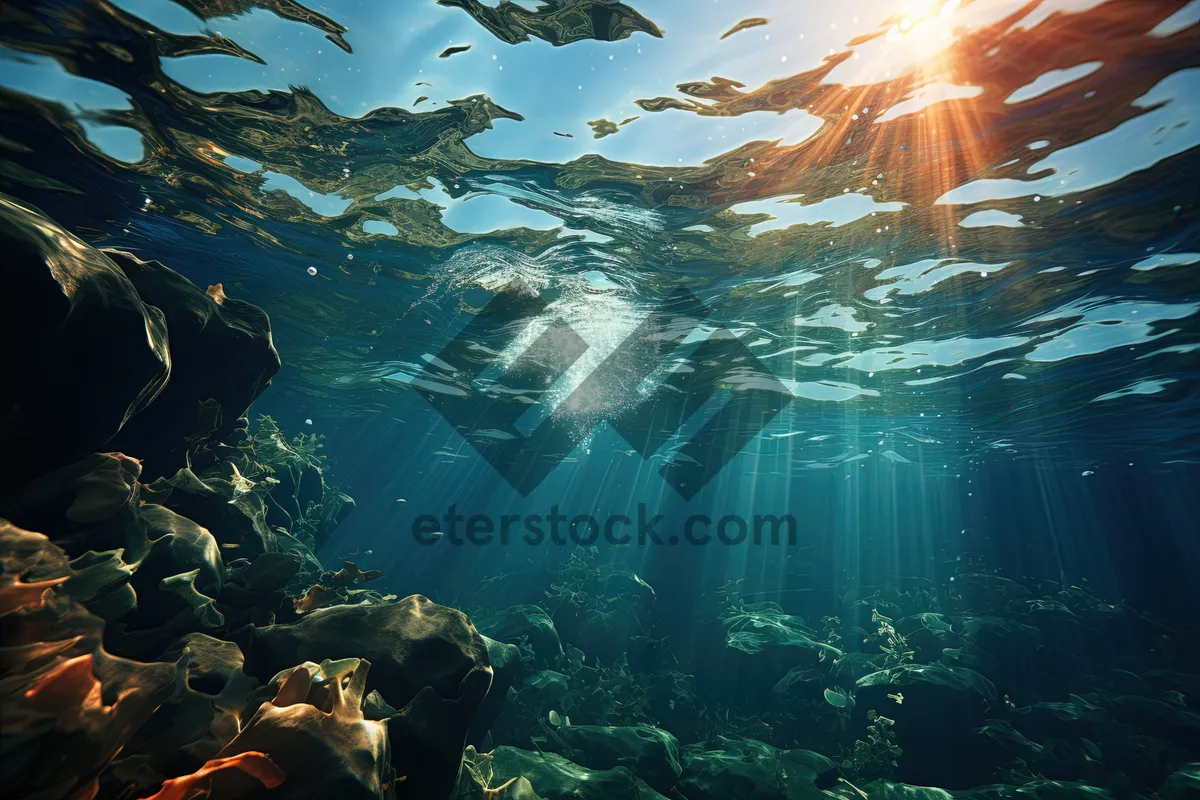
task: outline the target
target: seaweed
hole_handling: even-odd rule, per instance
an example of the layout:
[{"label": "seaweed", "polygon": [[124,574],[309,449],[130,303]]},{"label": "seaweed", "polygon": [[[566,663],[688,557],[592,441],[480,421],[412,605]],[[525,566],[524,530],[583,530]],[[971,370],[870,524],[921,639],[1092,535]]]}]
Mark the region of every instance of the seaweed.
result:
[{"label": "seaweed", "polygon": [[880,715],[874,710],[868,710],[867,715],[867,738],[856,740],[852,752],[841,763],[842,770],[853,783],[865,783],[879,779],[888,779],[893,776],[898,766],[898,760],[904,751],[896,744],[896,735],[893,729],[894,720]]},{"label": "seaweed", "polygon": [[907,639],[897,632],[893,624],[893,619],[879,613],[878,609],[872,609],[872,622],[878,626],[877,630],[872,637],[878,644],[885,657],[884,667],[891,667],[908,663],[912,663],[915,651],[909,647]]}]

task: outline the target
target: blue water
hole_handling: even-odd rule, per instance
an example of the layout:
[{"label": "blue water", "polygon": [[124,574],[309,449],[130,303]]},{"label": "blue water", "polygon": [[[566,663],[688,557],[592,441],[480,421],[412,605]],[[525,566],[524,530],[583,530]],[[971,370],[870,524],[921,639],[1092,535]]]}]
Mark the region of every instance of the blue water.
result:
[{"label": "blue water", "polygon": [[[682,662],[701,659],[700,625],[712,619],[714,592],[734,581],[745,601],[770,600],[812,621],[872,592],[948,586],[968,571],[1078,586],[1170,620],[1190,622],[1200,602],[1195,576],[1200,510],[1200,205],[1200,3],[1195,0],[865,0],[850,2],[634,0],[662,37],[638,28],[615,40],[503,42],[461,9],[424,1],[342,0],[306,4],[346,28],[347,53],[317,28],[261,8],[201,20],[185,2],[38,0],[30,11],[53,35],[13,22],[0,31],[1,190],[31,202],[90,243],[161,260],[203,287],[213,282],[268,312],[283,368],[248,415],[268,414],[289,432],[322,434],[328,479],[358,504],[318,555],[330,567],[348,559],[384,573],[378,587],[464,607],[543,601],[544,582],[579,545],[600,563],[629,565],[656,590],[658,627]],[[701,487],[682,492],[663,476],[707,420],[757,381],[768,381],[785,404]],[[660,516],[661,542],[576,538],[473,542],[449,531],[450,508],[466,517],[566,517]],[[571,395],[671,293],[684,288],[708,311],[707,319],[664,357],[647,337],[621,364],[649,381],[638,388],[600,382],[580,409]],[[665,380],[698,368],[712,393],[680,420],[655,421],[666,443],[642,455],[613,422]],[[543,480],[521,491],[481,454],[541,425],[568,432]],[[485,330],[454,365],[438,358],[490,302],[526,291],[546,305],[521,333]],[[713,536],[723,516],[795,518],[794,545],[685,541],[686,521],[701,515]],[[515,367],[537,336],[557,323],[571,328],[583,351],[539,384]],[[524,401],[530,414],[502,431],[448,423],[436,403],[466,395],[481,417]],[[171,35],[198,36],[225,52],[166,56]],[[724,340],[744,348],[705,365],[694,348]],[[489,361],[491,370],[471,381],[461,371],[471,357]],[[750,16],[770,22],[719,37]],[[265,63],[228,53],[233,42]],[[570,349],[556,338],[545,360]],[[126,58],[96,46],[105,36]]]}]

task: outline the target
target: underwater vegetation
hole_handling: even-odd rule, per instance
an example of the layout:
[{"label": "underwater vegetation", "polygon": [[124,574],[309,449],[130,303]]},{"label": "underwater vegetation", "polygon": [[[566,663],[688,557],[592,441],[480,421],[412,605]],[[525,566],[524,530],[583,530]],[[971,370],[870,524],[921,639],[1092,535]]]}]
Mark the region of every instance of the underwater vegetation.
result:
[{"label": "underwater vegetation", "polygon": [[[828,6],[608,0],[407,0],[393,17],[365,4],[287,0],[25,0],[0,7],[0,778],[5,797],[45,800],[359,799],[398,800],[1200,800],[1200,634],[1191,587],[1164,578],[1196,572],[1156,523],[1195,538],[1196,519],[1172,494],[1200,462],[1200,225],[1198,221],[1200,17],[1196,0],[1007,0],[1009,11],[955,27],[986,0],[915,2],[807,62],[771,47],[801,41],[792,16],[825,30]],[[590,513],[699,511],[718,491],[763,503],[738,519],[789,517],[805,541],[645,552],[608,541],[538,552],[473,549],[435,529],[418,545],[395,533],[399,515],[461,498],[517,498],[479,453],[519,452],[517,413],[572,397],[546,413],[562,437],[530,457],[549,492],[588,493]],[[701,465],[681,426],[712,397],[764,389],[776,398],[720,431],[752,431],[704,487],[642,480]],[[1162,604],[1151,610],[1083,574],[1106,550],[1143,559]],[[1088,540],[1027,535],[996,510],[1036,508],[1086,527]],[[917,39],[921,66],[864,78],[852,71],[876,45]],[[581,70],[622,98],[584,106],[585,81],[549,59],[509,85],[523,58],[586,54]],[[1073,477],[1100,485],[1081,510],[1053,493],[1060,458]],[[1034,488],[1020,493],[976,467],[993,455],[1025,468]],[[999,568],[989,557],[1038,542],[1037,577]],[[645,61],[683,27],[706,48]],[[910,494],[936,513],[879,523]],[[671,415],[643,398],[644,381],[682,399]],[[1119,495],[1145,517],[1104,519],[1107,497]],[[385,76],[357,72],[371,48],[387,48]],[[498,297],[496,318],[548,324],[471,327]],[[687,297],[703,314],[658,313],[664,297]],[[1094,480],[1138,464],[1144,483]],[[716,47],[752,47],[755,58],[716,58]],[[793,476],[833,477],[805,495]]]},{"label": "underwater vegetation", "polygon": [[[967,567],[945,588],[878,589],[811,623],[774,602],[749,602],[735,581],[711,596],[711,617],[684,654],[656,623],[656,591],[631,568],[601,561],[595,548],[576,548],[544,579],[496,574],[456,608],[368,588],[382,573],[349,562],[327,570],[315,554],[355,504],[329,484],[318,435],[288,435],[267,415],[250,424],[243,412],[279,367],[266,314],[215,285],[204,292],[164,265],[90,247],[26,204],[3,197],[4,243],[23,302],[46,308],[41,351],[3,364],[19,395],[7,411],[6,453],[37,429],[45,449],[6,466],[10,488],[0,499],[0,613],[4,622],[4,781],[16,797],[214,797],[607,798],[887,800],[896,797],[1191,797],[1197,778],[1200,632],[1178,630],[1077,586],[1024,584]],[[33,403],[68,382],[87,380],[90,415],[65,434]],[[172,435],[145,445],[146,463],[124,452],[80,453],[80,446],[123,440],[137,453],[142,417]],[[235,368],[192,369],[221,357],[230,336],[246,359]],[[131,366],[97,378],[87,366],[102,354]],[[111,319],[100,342],[78,320]]]}]

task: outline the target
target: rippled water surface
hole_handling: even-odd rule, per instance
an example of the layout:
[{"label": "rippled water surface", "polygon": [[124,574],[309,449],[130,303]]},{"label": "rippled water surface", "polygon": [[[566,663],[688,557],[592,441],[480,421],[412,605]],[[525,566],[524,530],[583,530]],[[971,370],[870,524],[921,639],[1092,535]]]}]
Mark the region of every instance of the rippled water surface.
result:
[{"label": "rippled water surface", "polygon": [[[677,503],[657,473],[682,438],[643,460],[603,423],[619,413],[628,396],[595,394],[583,411],[563,401],[673,291],[688,289],[709,312],[675,357],[673,369],[697,367],[685,347],[712,336],[738,339],[793,400],[693,502],[703,508],[809,505],[813,521],[862,534],[904,529],[951,540],[966,528],[1000,539],[1035,524],[1081,537],[1118,515],[1128,527],[1189,528],[1188,510],[1176,508],[1200,456],[1200,236],[1196,198],[1200,159],[1200,4],[1183,0],[860,0],[845,2],[664,0],[531,2],[331,0],[300,5],[292,0],[30,0],[0,12],[0,188],[37,205],[90,242],[160,259],[199,283],[216,282],[269,312],[285,367],[259,404],[289,426],[327,434],[327,446],[361,505],[333,547],[380,550],[405,529],[417,497],[435,510],[455,501],[490,507]],[[500,330],[490,344],[508,366],[554,321],[566,322],[589,346],[552,387],[491,387],[519,392],[546,414],[585,427],[545,485],[521,499],[424,399],[472,388],[432,361],[483,305],[518,281],[548,305],[516,341]],[[734,357],[713,368],[727,390],[738,391]],[[910,571],[944,551],[905,547]],[[1052,568],[1069,556],[1038,544]]]}]

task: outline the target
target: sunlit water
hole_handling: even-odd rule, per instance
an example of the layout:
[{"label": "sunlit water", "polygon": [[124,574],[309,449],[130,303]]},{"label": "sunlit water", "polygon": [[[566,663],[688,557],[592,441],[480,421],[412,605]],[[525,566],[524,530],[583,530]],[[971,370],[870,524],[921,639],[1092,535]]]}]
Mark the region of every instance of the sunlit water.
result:
[{"label": "sunlit water", "polygon": [[[644,504],[672,524],[691,514],[796,514],[812,550],[785,556],[768,548],[606,547],[603,557],[635,563],[661,590],[667,612],[687,616],[700,590],[740,576],[764,596],[827,597],[906,576],[947,580],[969,555],[1010,574],[1078,577],[1165,609],[1195,595],[1180,566],[1193,556],[1200,436],[1200,244],[1195,185],[1200,172],[1200,4],[1183,0],[937,0],[633,2],[641,16],[614,41],[502,41],[457,7],[368,0],[308,4],[323,16],[310,26],[248,3],[244,15],[200,20],[201,2],[42,0],[0,25],[0,189],[34,203],[93,244],[128,248],[266,309],[285,366],[256,407],[290,429],[323,433],[332,473],[359,502],[322,556],[331,563],[348,554],[385,571],[393,587],[455,601],[482,578],[561,558],[556,548],[419,546],[410,535],[413,518],[456,507],[466,513],[621,514]],[[594,394],[582,411],[567,399],[674,289],[697,295],[710,316],[658,373],[689,368],[689,347],[711,336],[736,337],[792,395],[791,404],[695,497],[683,499],[659,474],[712,407],[646,459],[606,425],[631,398]],[[546,310],[512,342],[497,334],[491,390],[505,390],[502,374],[555,321],[565,322],[589,346],[560,380],[531,396],[536,418],[580,426],[579,444],[528,497],[520,496],[422,396],[456,389],[447,371],[428,366],[483,305],[515,281],[540,296]],[[724,391],[738,391],[737,364],[726,364]],[[719,37],[747,17],[771,22]]]}]

